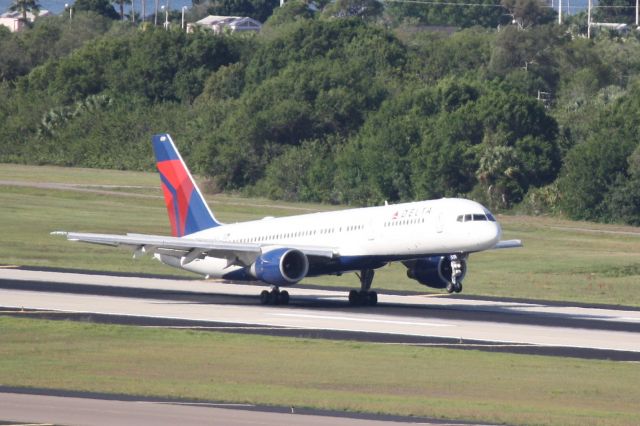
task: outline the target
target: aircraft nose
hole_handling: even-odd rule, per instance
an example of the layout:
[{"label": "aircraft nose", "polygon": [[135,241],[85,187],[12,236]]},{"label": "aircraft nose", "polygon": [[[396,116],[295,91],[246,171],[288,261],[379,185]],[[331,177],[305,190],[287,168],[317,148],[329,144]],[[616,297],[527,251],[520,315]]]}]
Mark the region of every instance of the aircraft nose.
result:
[{"label": "aircraft nose", "polygon": [[480,231],[478,236],[479,244],[483,249],[487,248],[491,248],[500,241],[501,235],[501,229],[500,225],[496,222],[491,222],[487,223],[483,223],[482,230]]},{"label": "aircraft nose", "polygon": [[500,224],[497,222],[492,222],[493,226],[492,235],[492,239],[493,245],[497,244],[500,241],[502,232]]}]

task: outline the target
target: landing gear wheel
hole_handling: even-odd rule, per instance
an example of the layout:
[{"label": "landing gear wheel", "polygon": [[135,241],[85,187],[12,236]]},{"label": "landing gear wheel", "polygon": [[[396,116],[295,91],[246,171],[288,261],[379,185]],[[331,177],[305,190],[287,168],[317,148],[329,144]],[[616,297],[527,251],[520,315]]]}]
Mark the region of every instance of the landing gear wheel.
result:
[{"label": "landing gear wheel", "polygon": [[353,290],[349,291],[349,301],[350,305],[355,306],[373,306],[377,305],[378,298],[376,291],[364,292]]},{"label": "landing gear wheel", "polygon": [[376,306],[378,301],[377,293],[374,291],[372,291],[368,293],[368,305],[371,306]]},{"label": "landing gear wheel", "polygon": [[260,300],[261,304],[266,305],[277,305],[281,304],[284,305],[288,305],[290,299],[288,291],[281,291],[277,288],[275,288],[270,291],[264,290],[260,293]]},{"label": "landing gear wheel", "polygon": [[349,303],[353,306],[375,306],[378,300],[376,291],[369,291],[374,277],[375,270],[371,269],[365,269],[360,271],[360,273],[356,273],[361,283],[361,291],[351,290],[349,293]]},{"label": "landing gear wheel", "polygon": [[278,305],[280,302],[280,294],[279,290],[275,289],[273,289],[270,293],[270,298],[269,296],[270,302],[270,304],[274,305]]},{"label": "landing gear wheel", "polygon": [[358,304],[359,298],[359,293],[355,290],[351,290],[349,293],[349,301],[350,305],[355,306],[359,305]]},{"label": "landing gear wheel", "polygon": [[454,292],[459,294],[462,290],[462,281],[464,277],[466,269],[466,259],[467,255],[463,254],[452,254],[450,257],[451,279],[451,282],[447,284],[447,291],[450,293]]},{"label": "landing gear wheel", "polygon": [[284,305],[288,305],[289,303],[289,293],[286,291],[281,291],[279,295],[279,300],[280,304]]}]

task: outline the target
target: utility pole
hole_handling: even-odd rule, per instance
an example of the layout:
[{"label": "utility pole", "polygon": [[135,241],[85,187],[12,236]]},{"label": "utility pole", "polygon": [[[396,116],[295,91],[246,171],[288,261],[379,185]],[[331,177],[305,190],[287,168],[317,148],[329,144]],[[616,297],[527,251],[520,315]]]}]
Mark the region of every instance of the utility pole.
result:
[{"label": "utility pole", "polygon": [[559,0],[558,3],[558,24],[562,25],[562,0]]},{"label": "utility pole", "polygon": [[169,28],[169,21],[168,17],[169,11],[169,0],[166,0],[165,11],[165,29],[168,30]]},{"label": "utility pole", "polygon": [[640,0],[636,0],[636,7],[635,12],[636,10],[635,19],[635,24],[637,28],[639,25],[639,16]]},{"label": "utility pole", "polygon": [[587,15],[588,21],[588,31],[587,36],[588,34],[588,39],[590,39],[591,31],[591,16],[592,4],[592,0],[589,0],[588,5],[588,17]]}]

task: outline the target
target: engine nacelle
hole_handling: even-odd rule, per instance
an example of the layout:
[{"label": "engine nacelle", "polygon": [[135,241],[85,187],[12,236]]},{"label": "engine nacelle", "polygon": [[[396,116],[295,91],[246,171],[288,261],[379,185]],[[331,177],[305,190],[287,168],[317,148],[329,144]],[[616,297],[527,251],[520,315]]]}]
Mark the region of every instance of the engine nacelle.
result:
[{"label": "engine nacelle", "polygon": [[278,248],[265,253],[258,257],[251,267],[250,272],[254,277],[266,283],[278,286],[285,286],[295,284],[306,276],[308,272],[309,264],[306,255],[299,250],[286,248]]},{"label": "engine nacelle", "polygon": [[[402,262],[407,268],[407,276],[417,281],[421,284],[429,287],[441,289],[446,288],[448,284],[452,282],[452,277],[451,256],[434,256],[425,258]],[[460,259],[462,270],[462,274],[457,278],[461,282],[466,274],[466,260]]]}]

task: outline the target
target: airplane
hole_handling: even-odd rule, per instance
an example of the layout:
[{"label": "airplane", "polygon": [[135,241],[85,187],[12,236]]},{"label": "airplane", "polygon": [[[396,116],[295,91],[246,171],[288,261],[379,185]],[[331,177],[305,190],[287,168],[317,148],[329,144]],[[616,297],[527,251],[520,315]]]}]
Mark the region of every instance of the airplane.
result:
[{"label": "airplane", "polygon": [[272,287],[260,293],[261,304],[289,304],[289,293],[279,288],[293,285],[308,277],[356,272],[360,282],[360,290],[350,290],[348,299],[351,305],[377,305],[377,292],[370,290],[376,270],[391,262],[401,262],[407,269],[407,276],[428,287],[459,293],[467,271],[467,258],[472,253],[493,249],[521,247],[521,240],[500,241],[501,227],[489,210],[475,201],[458,198],[449,198],[352,209],[264,219],[225,225],[215,218],[169,134],[154,134],[152,142],[171,228],[172,236],[137,234],[118,235],[69,232],[52,232],[70,240],[132,249],[134,258],[150,253],[162,263],[212,278],[236,281],[259,281]]}]

